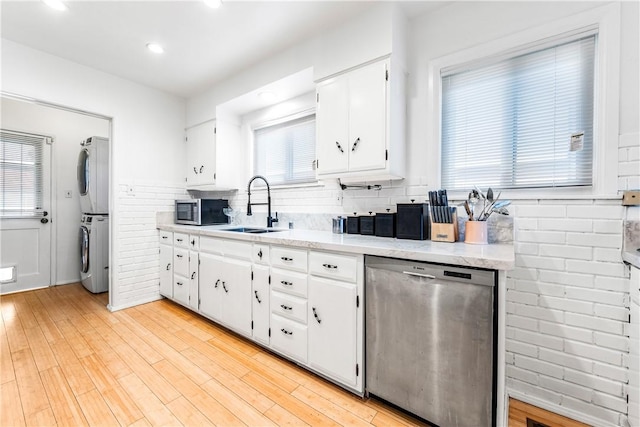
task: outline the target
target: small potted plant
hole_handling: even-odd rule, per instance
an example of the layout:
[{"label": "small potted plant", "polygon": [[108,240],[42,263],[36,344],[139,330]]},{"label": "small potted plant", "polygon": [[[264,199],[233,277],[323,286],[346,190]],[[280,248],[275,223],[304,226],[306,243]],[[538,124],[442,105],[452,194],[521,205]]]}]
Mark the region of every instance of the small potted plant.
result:
[{"label": "small potted plant", "polygon": [[511,202],[507,200],[499,200],[501,193],[494,197],[494,191],[489,187],[485,195],[477,186],[469,193],[468,199],[464,201],[464,207],[469,217],[465,229],[465,243],[478,244],[487,244],[488,240],[487,221],[494,212],[503,215],[510,215],[506,208]]}]

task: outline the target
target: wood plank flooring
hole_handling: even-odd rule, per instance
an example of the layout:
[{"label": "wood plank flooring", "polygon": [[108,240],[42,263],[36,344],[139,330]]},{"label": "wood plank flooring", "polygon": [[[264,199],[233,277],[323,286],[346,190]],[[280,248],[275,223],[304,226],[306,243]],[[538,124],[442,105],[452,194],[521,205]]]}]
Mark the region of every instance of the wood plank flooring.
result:
[{"label": "wood plank flooring", "polygon": [[135,426],[178,425],[193,426],[270,426],[281,425],[304,426],[417,426],[423,423],[374,399],[361,399],[168,300],[159,301],[113,313],[106,310],[107,294],[95,295],[89,293],[79,283],[0,297],[0,426],[49,425]]}]

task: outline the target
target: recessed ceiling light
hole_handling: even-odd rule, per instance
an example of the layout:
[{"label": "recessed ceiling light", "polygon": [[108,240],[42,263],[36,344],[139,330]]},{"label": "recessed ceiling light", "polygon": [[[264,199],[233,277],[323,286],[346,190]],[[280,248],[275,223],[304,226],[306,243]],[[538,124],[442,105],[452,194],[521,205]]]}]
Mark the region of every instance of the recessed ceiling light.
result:
[{"label": "recessed ceiling light", "polygon": [[51,8],[56,10],[63,11],[68,9],[66,5],[60,0],[43,0],[44,3]]},{"label": "recessed ceiling light", "polygon": [[258,97],[262,100],[268,102],[272,102],[277,100],[278,98],[277,94],[273,92],[267,91],[263,91],[258,94]]},{"label": "recessed ceiling light", "polygon": [[208,6],[214,9],[215,9],[219,8],[222,4],[222,0],[204,0],[204,3]]},{"label": "recessed ceiling light", "polygon": [[164,49],[160,44],[156,43],[149,43],[145,46],[152,52],[157,53],[159,54],[164,53]]}]

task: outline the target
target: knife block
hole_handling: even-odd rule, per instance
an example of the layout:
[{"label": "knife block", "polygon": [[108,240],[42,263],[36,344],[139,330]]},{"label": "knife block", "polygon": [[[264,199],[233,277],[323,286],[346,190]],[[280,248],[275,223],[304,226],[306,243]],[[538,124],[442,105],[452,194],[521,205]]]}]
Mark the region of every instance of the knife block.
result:
[{"label": "knife block", "polygon": [[453,212],[453,223],[431,223],[431,240],[438,242],[456,242],[459,237],[458,223],[457,218],[457,214]]}]

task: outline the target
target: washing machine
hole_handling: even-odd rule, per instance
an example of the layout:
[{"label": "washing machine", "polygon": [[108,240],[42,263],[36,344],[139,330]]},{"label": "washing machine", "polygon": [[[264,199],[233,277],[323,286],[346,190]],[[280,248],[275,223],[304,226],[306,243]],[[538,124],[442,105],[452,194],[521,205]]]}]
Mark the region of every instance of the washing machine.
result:
[{"label": "washing machine", "polygon": [[79,154],[78,160],[77,173],[81,208],[81,212],[85,214],[108,214],[108,194],[109,186],[108,182],[109,172],[109,140],[106,138],[94,136],[88,138],[81,143],[82,148]]},{"label": "washing machine", "polygon": [[109,252],[108,248],[109,236],[109,221],[107,215],[85,215],[82,216],[80,231],[81,280],[84,287],[92,293],[100,293],[108,291],[109,287]]}]

